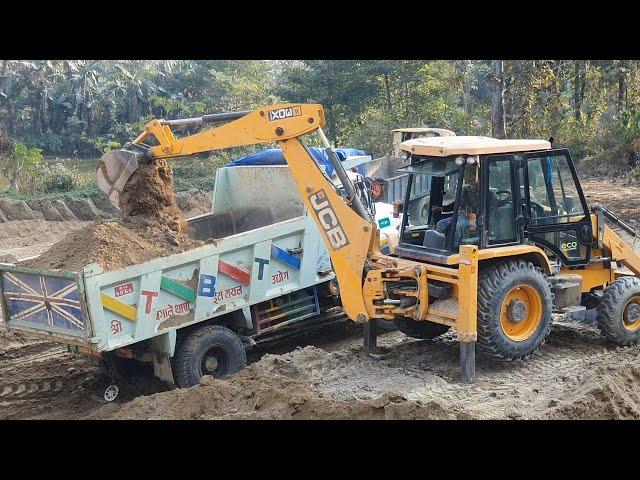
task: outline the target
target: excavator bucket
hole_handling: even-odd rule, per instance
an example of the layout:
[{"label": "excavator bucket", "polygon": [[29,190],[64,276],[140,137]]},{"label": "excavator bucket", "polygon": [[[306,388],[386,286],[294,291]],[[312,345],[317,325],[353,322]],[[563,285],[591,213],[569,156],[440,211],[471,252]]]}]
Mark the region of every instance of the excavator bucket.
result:
[{"label": "excavator bucket", "polygon": [[100,190],[102,190],[113,205],[119,209],[119,198],[127,182],[131,176],[138,168],[138,159],[141,153],[123,149],[110,151],[104,154],[101,158],[96,171],[97,184]]}]

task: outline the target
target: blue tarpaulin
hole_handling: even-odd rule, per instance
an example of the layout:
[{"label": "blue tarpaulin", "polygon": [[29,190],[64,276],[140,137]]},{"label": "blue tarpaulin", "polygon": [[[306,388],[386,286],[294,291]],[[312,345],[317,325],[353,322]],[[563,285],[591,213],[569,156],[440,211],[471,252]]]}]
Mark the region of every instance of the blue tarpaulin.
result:
[{"label": "blue tarpaulin", "polygon": [[[267,165],[286,165],[286,163],[282,150],[278,148],[273,148],[260,151],[247,156],[241,157],[229,163],[227,166],[244,166]],[[326,168],[327,176],[332,177],[334,169],[324,148],[310,147],[308,149],[318,163]],[[349,156],[362,156],[367,154],[362,150],[351,148],[338,148],[334,150],[342,162]],[[361,165],[357,167],[360,174],[365,175],[364,166]]]}]

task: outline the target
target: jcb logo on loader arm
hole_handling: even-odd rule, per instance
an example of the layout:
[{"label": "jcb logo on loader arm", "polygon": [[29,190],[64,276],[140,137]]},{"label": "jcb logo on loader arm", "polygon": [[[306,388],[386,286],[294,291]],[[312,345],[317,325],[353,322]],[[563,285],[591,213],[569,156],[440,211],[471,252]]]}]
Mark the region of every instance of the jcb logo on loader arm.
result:
[{"label": "jcb logo on loader arm", "polygon": [[328,199],[324,190],[319,190],[308,197],[312,207],[333,249],[337,250],[349,244],[347,237],[339,221],[337,216]]},{"label": "jcb logo on loader arm", "polygon": [[296,106],[278,109],[269,111],[269,121],[280,120],[293,117],[300,116],[302,115],[302,109],[300,105]]}]

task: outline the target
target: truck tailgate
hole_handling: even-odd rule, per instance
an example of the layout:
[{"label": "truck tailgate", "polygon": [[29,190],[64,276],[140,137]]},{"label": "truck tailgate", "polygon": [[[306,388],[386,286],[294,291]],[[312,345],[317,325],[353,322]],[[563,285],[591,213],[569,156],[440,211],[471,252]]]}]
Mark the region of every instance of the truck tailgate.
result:
[{"label": "truck tailgate", "polygon": [[5,322],[9,328],[14,327],[24,328],[38,332],[48,332],[68,337],[88,339],[91,335],[89,323],[87,319],[82,275],[70,272],[38,270],[3,264],[0,268],[0,304]]}]

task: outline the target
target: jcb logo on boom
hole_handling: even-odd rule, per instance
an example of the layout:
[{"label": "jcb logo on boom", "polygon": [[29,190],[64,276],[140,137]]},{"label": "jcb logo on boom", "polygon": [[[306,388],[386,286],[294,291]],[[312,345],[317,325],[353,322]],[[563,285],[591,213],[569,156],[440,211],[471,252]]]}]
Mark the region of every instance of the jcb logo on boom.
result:
[{"label": "jcb logo on boom", "polygon": [[347,237],[328,199],[324,190],[319,190],[308,197],[312,207],[333,249],[337,250],[349,244]]},{"label": "jcb logo on boom", "polygon": [[283,108],[269,111],[269,121],[281,120],[284,119],[302,115],[302,111],[301,106],[295,106],[291,107]]}]

